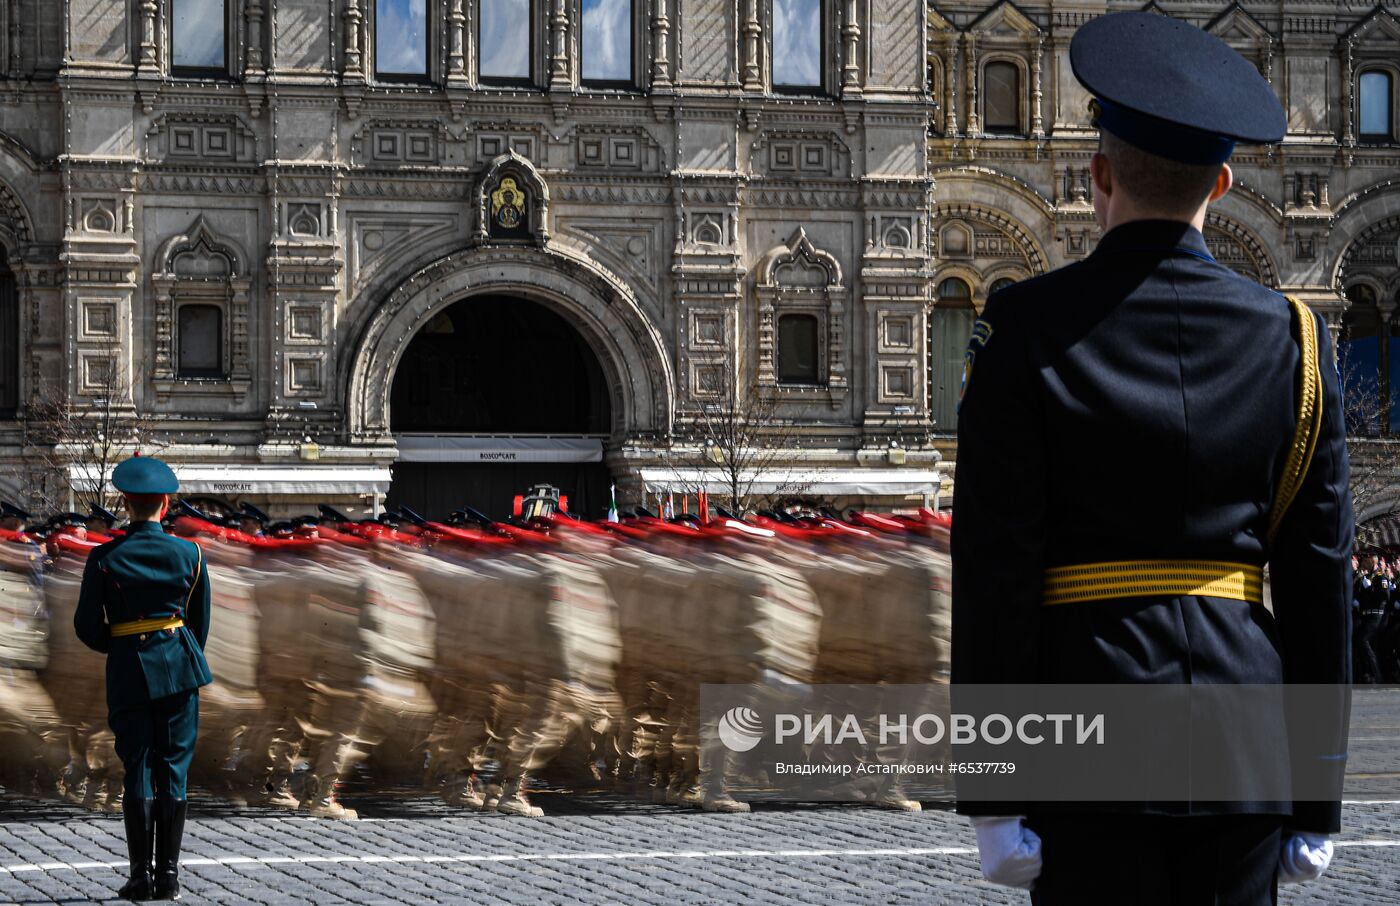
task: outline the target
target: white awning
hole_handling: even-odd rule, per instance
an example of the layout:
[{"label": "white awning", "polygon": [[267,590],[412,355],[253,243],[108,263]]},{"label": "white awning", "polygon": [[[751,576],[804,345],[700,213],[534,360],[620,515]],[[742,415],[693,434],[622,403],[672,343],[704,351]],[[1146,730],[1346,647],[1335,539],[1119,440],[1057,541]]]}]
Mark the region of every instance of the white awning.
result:
[{"label": "white awning", "polygon": [[[180,493],[226,495],[254,494],[277,495],[364,495],[387,492],[392,477],[388,467],[344,465],[287,465],[253,464],[243,465],[171,464],[180,482]],[[69,466],[69,481],[77,489],[90,491],[97,478],[93,469],[77,464]],[[110,471],[106,477],[110,481]]]},{"label": "white awning", "polygon": [[[907,496],[938,493],[941,474],[935,470],[850,468],[801,470],[774,469],[758,474],[751,472],[740,474],[741,491],[747,487],[748,493],[832,496]],[[649,493],[703,489],[711,493],[726,493],[730,486],[730,475],[717,469],[671,468],[643,468],[639,473]]]},{"label": "white awning", "polygon": [[574,436],[487,436],[412,434],[400,434],[395,437],[401,462],[449,463],[534,462],[571,463],[600,462],[603,457],[603,447],[601,438]]}]

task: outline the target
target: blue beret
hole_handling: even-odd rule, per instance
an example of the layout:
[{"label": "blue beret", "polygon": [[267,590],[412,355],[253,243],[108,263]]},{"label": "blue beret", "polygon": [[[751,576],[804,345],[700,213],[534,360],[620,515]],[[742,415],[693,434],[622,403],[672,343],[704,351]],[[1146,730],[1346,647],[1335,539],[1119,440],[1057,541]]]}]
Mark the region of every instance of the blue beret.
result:
[{"label": "blue beret", "polygon": [[1075,77],[1095,96],[1097,110],[1095,125],[1148,152],[1184,163],[1211,164],[1227,161],[1237,142],[1261,144],[1281,141],[1286,130],[1286,116],[1273,89],[1253,65],[1219,39],[1185,22],[1155,13],[1129,12],[1103,15],[1080,27],[1071,41],[1070,60]]},{"label": "blue beret", "polygon": [[119,491],[132,494],[170,494],[178,491],[179,484],[175,474],[166,463],[153,457],[134,456],[117,465],[112,474],[112,484]]}]

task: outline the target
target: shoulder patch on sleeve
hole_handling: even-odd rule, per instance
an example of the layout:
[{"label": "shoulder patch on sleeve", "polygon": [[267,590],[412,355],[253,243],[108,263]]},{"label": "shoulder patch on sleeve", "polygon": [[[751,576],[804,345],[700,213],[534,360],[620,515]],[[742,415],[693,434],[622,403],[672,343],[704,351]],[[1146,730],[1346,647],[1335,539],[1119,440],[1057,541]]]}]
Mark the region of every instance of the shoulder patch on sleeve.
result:
[{"label": "shoulder patch on sleeve", "polygon": [[993,334],[993,326],[984,319],[979,318],[975,323],[972,334],[965,353],[962,380],[957,406],[959,410],[972,376],[977,349],[986,347]]},{"label": "shoulder patch on sleeve", "polygon": [[975,345],[985,347],[993,333],[993,328],[991,324],[984,319],[979,318],[975,323],[970,341],[968,346]]}]

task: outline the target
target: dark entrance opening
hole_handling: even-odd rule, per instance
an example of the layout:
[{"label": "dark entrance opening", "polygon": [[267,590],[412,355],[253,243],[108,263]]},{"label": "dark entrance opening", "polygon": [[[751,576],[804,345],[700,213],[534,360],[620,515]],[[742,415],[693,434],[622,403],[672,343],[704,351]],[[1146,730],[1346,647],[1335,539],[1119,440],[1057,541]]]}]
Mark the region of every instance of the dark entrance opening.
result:
[{"label": "dark entrance opening", "polygon": [[[599,361],[585,339],[566,319],[544,305],[519,297],[483,296],[460,301],[439,313],[412,339],[397,368],[391,395],[391,427],[397,436],[411,435],[419,452],[439,439],[443,448],[420,457],[447,461],[411,461],[409,453],[395,465],[387,502],[390,508],[405,505],[429,518],[444,518],[453,510],[468,504],[498,519],[510,514],[512,498],[538,483],[554,484],[569,498],[571,512],[600,517],[608,506],[609,472],[601,462],[539,461],[551,458],[549,438],[603,438],[610,429],[609,388]],[[464,437],[478,438],[490,454],[480,454],[453,442]],[[509,451],[528,439],[534,450]]]},{"label": "dark entrance opening", "polygon": [[6,419],[13,418],[17,410],[19,399],[20,354],[19,313],[15,278],[8,266],[7,255],[4,249],[0,247],[0,418]]}]

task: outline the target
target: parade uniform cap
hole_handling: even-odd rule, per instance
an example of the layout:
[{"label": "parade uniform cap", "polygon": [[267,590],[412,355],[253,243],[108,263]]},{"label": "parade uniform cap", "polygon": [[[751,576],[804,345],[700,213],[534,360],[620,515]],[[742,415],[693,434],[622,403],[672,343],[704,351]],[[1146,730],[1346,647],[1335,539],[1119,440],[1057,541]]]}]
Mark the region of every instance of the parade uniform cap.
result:
[{"label": "parade uniform cap", "polygon": [[130,494],[171,494],[179,491],[179,482],[174,472],[165,462],[153,457],[134,456],[118,464],[112,474],[112,484],[119,491]]},{"label": "parade uniform cap", "polygon": [[1075,77],[1095,96],[1095,125],[1147,152],[1188,164],[1213,164],[1228,161],[1236,143],[1263,144],[1281,141],[1286,130],[1286,117],[1275,92],[1255,67],[1220,39],[1182,21],[1155,13],[1125,12],[1101,16],[1080,27],[1071,41],[1070,60]]},{"label": "parade uniform cap", "polygon": [[27,522],[32,518],[31,514],[18,507],[15,506],[7,501],[0,501],[0,516],[17,518]]},{"label": "parade uniform cap", "polygon": [[116,514],[98,504],[95,503],[90,505],[89,514],[88,519],[99,519],[103,521],[110,527],[115,525],[119,520]]}]

